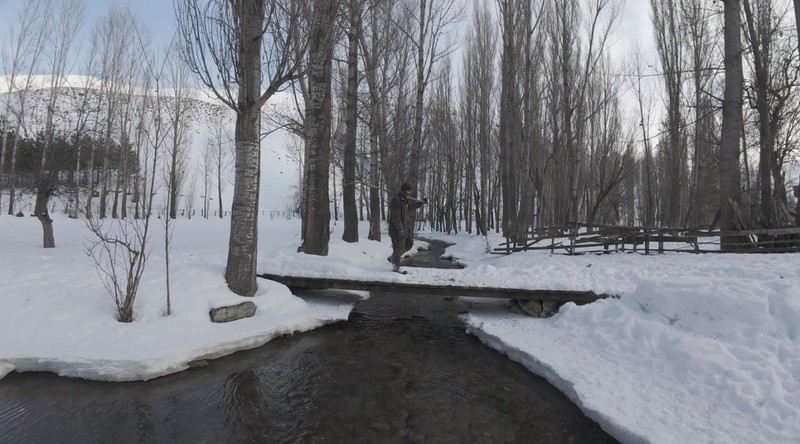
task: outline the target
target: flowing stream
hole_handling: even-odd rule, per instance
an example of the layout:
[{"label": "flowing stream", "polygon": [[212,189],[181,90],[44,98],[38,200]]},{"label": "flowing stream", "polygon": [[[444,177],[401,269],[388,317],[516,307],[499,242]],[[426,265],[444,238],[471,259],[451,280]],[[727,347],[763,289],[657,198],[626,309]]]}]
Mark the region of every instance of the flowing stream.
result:
[{"label": "flowing stream", "polygon": [[[12,373],[0,382],[0,443],[244,443],[303,442],[379,443],[390,442],[472,443],[611,443],[616,442],[549,383],[467,334],[459,316],[466,306],[438,296],[373,293],[369,299],[358,302],[348,321],[272,341],[259,348],[211,361],[209,365],[146,382],[107,383],[65,378],[46,373]],[[431,240],[431,249],[408,261],[410,266],[452,267],[451,262],[438,259],[447,244]],[[301,295],[310,298],[353,298],[345,293],[320,292]]]}]

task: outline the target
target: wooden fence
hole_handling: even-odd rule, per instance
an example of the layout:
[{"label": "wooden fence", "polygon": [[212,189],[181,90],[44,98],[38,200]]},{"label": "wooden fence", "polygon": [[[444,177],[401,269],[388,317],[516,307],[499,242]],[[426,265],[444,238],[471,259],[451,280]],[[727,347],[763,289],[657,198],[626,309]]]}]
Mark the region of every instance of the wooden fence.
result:
[{"label": "wooden fence", "polygon": [[509,240],[493,250],[492,254],[508,254],[521,251],[544,250],[554,254],[558,253],[572,255],[589,253],[632,252],[645,254],[671,252],[714,253],[723,252],[720,248],[720,237],[734,237],[739,245],[733,252],[740,253],[771,253],[800,252],[800,227],[730,231],[725,232],[689,229],[649,228],[645,227],[627,226],[594,225],[590,227],[582,223],[576,223],[567,228],[549,228],[530,231],[524,242]]}]

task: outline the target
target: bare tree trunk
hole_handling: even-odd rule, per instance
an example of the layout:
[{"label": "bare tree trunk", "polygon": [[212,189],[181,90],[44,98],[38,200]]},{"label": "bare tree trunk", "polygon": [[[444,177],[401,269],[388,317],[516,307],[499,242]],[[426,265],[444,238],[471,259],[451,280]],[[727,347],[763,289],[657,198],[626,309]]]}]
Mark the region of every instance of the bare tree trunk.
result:
[{"label": "bare tree trunk", "polygon": [[222,219],[223,217],[223,211],[222,190],[223,186],[222,185],[223,176],[222,175],[222,151],[220,146],[220,149],[217,153],[217,161],[216,165],[217,171],[217,190],[218,206],[219,218]]},{"label": "bare tree trunk", "polygon": [[[793,0],[796,29],[796,35],[798,43],[798,49],[800,49],[800,0]],[[800,218],[800,216],[797,217]]]},{"label": "bare tree trunk", "polygon": [[[257,256],[257,226],[258,212],[260,149],[260,116],[258,110],[249,110],[249,113],[236,117],[236,156],[235,167],[237,178],[234,188],[229,249],[226,271],[226,278],[229,288],[236,293],[245,296],[253,296],[257,288],[256,278]],[[250,88],[251,95],[257,94],[259,82]],[[241,94],[244,103],[248,97],[244,90]],[[253,68],[253,74],[257,69]]]},{"label": "bare tree trunk", "polygon": [[[0,137],[0,182],[2,182],[5,176],[5,171],[6,155],[8,139],[8,113],[10,106],[8,106],[6,111],[8,112],[2,116],[3,119],[1,132],[3,133]],[[4,189],[0,188],[0,209],[2,206],[2,200],[3,190]]]},{"label": "bare tree trunk", "polygon": [[504,237],[512,238],[516,232],[517,204],[518,200],[515,161],[519,147],[516,143],[519,129],[518,120],[521,114],[517,90],[519,81],[517,64],[521,53],[517,39],[517,32],[521,13],[518,6],[519,2],[505,0],[501,6],[502,34],[501,75],[501,86],[499,128],[500,169],[502,193],[502,224]]},{"label": "bare tree trunk", "polygon": [[[743,126],[742,112],[743,92],[743,79],[741,29],[741,5],[740,0],[723,0],[724,10],[724,41],[725,87],[720,152],[720,227],[722,231],[736,230],[735,211],[739,206],[741,199],[739,155],[740,155],[740,136]],[[736,249],[737,244],[737,237],[723,236],[721,240],[721,249],[726,250]]]},{"label": "bare tree trunk", "polygon": [[[95,146],[94,139],[90,144],[90,150],[89,157],[86,168],[87,182],[87,197],[85,211],[86,217],[90,219],[93,215],[92,210],[92,202],[95,190],[94,169],[96,147]],[[99,120],[95,118],[93,134],[97,134],[97,128]]]},{"label": "bare tree trunk", "polygon": [[480,152],[480,195],[478,199],[480,208],[479,212],[482,217],[477,220],[480,233],[485,237],[488,232],[488,217],[490,212],[488,202],[491,169],[489,160],[492,153],[492,130],[493,126],[492,115],[493,92],[495,88],[494,65],[496,46],[496,34],[495,27],[489,24],[490,13],[488,7],[483,10],[481,17],[477,16],[474,21],[477,32],[479,44],[477,66],[478,64],[479,76],[478,123],[478,144]]},{"label": "bare tree trunk", "polygon": [[358,42],[361,25],[361,0],[351,0],[349,7],[349,20],[347,74],[347,82],[345,104],[345,123],[346,127],[344,144],[345,148],[344,157],[343,189],[344,230],[342,239],[346,242],[358,242],[358,218],[355,195],[356,187],[356,156],[357,116],[358,70]]},{"label": "bare tree trunk", "polygon": [[102,182],[100,194],[98,217],[102,219],[106,217],[107,207],[107,195],[109,191],[109,184],[111,173],[109,159],[111,148],[111,126],[114,119],[110,116],[113,112],[112,110],[107,118],[105,135],[103,147],[102,162]]},{"label": "bare tree trunk", "polygon": [[334,36],[334,21],[339,5],[339,0],[315,0],[313,19],[310,31],[309,50],[309,65],[308,80],[310,101],[306,104],[306,161],[307,165],[305,214],[306,222],[303,250],[306,254],[327,255],[330,234],[329,227],[330,220],[329,191],[331,112],[331,77]]},{"label": "bare tree trunk", "polygon": [[[533,41],[535,34],[530,31],[525,33],[520,43],[522,50],[522,65],[519,77],[521,84],[521,108],[523,121],[521,125],[519,151],[516,155],[514,162],[519,179],[519,191],[520,195],[518,212],[516,216],[515,240],[522,243],[526,242],[529,229],[533,222],[532,218],[534,190],[532,178],[535,165],[534,147],[540,145],[537,135],[539,103],[535,103],[538,98],[536,87],[536,79],[538,72],[538,67],[534,58],[538,56],[533,51]],[[533,14],[531,2],[525,2],[521,11],[524,30],[534,30]]]},{"label": "bare tree trunk", "polygon": [[8,215],[13,215],[14,211],[16,195],[16,181],[17,183],[16,172],[17,157],[19,146],[19,142],[21,137],[19,124],[15,131],[15,135],[14,142],[11,153],[10,178],[10,192],[8,210]]},{"label": "bare tree trunk", "polygon": [[[142,172],[141,165],[136,165],[133,181],[133,192],[132,199],[134,206],[134,219],[139,219],[142,215],[141,208],[143,208],[141,184],[142,180],[141,174]],[[142,159],[143,149],[142,151],[143,135],[141,119],[136,128],[136,138],[135,143],[136,151],[136,160],[141,163],[145,160]],[[143,98],[141,108],[138,110],[140,115],[144,114],[144,104],[145,100]],[[146,164],[144,168],[146,169]]]},{"label": "bare tree trunk", "polygon": [[379,161],[380,149],[379,147],[382,124],[380,105],[376,103],[371,103],[372,113],[370,124],[370,169],[369,210],[370,226],[368,239],[377,241],[381,240],[380,224],[381,220],[381,198],[379,189],[380,183],[380,165]]},{"label": "bare tree trunk", "polygon": [[47,205],[49,200],[50,195],[47,191],[41,190],[43,191],[37,191],[34,211],[42,226],[43,236],[43,248],[54,248],[55,244],[53,226],[53,221],[49,216]]},{"label": "bare tree trunk", "polygon": [[[170,161],[169,168],[168,201],[169,202],[168,217],[172,219],[176,219],[178,195],[177,177],[178,175],[178,155],[180,149],[179,132],[177,125],[172,128],[172,140],[171,149],[169,152],[169,157]],[[176,109],[181,105],[175,104]],[[175,112],[179,115],[179,110]]]}]

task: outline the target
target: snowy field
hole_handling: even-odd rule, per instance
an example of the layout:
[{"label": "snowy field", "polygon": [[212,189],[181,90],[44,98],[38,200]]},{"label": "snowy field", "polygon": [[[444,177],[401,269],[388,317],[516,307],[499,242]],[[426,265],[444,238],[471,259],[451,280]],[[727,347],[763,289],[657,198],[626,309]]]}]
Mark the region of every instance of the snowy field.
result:
[{"label": "snowy field", "polygon": [[[334,224],[329,257],[298,255],[299,220],[261,218],[259,272],[397,281],[519,287],[535,289],[589,290],[621,296],[582,306],[567,304],[551,319],[535,319],[511,313],[505,301],[464,297],[471,310],[463,316],[467,331],[556,385],[607,431],[623,442],[678,443],[799,443],[800,438],[800,254],[766,255],[614,254],[567,257],[543,252],[519,253],[502,257],[486,254],[486,240],[473,235],[420,234],[454,243],[446,252],[467,267],[462,270],[409,269],[409,275],[393,274],[386,259],[391,250],[387,238],[381,243],[366,240],[367,225],[361,225],[361,242],[351,245],[341,242],[342,223]],[[222,276],[226,257],[229,220],[178,219],[170,259],[173,316],[163,317],[165,306],[163,231],[157,221],[152,241],[153,248],[136,305],[136,322],[124,325],[114,320],[115,308],[84,251],[89,234],[80,221],[55,217],[56,249],[41,250],[41,227],[35,218],[0,217],[0,378],[11,371],[50,371],[60,375],[112,381],[145,380],[186,369],[189,361],[212,358],[261,345],[278,336],[296,333],[346,319],[353,306],[307,302],[292,295],[286,287],[260,278],[256,316],[226,324],[210,323],[208,309],[242,300],[227,291]],[[490,236],[489,243],[496,246],[501,239]]]}]

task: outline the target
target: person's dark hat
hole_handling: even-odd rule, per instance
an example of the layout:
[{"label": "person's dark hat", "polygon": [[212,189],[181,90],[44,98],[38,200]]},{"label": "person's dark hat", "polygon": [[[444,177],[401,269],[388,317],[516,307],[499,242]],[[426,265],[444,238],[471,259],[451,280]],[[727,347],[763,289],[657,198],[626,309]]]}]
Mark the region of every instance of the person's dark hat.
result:
[{"label": "person's dark hat", "polygon": [[411,184],[406,182],[401,185],[400,189],[401,193],[403,191],[409,191],[413,190],[413,188]]}]

